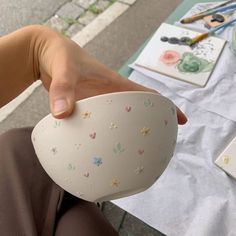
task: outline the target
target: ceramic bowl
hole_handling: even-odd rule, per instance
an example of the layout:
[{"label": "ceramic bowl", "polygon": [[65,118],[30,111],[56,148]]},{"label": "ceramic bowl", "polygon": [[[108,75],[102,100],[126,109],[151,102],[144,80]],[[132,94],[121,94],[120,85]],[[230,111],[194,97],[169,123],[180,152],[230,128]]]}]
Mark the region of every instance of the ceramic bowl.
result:
[{"label": "ceramic bowl", "polygon": [[175,105],[168,99],[160,95],[148,92],[118,92],[87,98],[76,103],[75,111],[71,117],[62,120],[56,119],[50,114],[44,118],[37,124],[32,133],[32,141],[37,155],[42,166],[54,182],[70,193],[87,201],[98,202],[116,199],[134,194],[145,190],[151,186],[163,172],[168,164],[173,154],[177,136],[177,118]]}]

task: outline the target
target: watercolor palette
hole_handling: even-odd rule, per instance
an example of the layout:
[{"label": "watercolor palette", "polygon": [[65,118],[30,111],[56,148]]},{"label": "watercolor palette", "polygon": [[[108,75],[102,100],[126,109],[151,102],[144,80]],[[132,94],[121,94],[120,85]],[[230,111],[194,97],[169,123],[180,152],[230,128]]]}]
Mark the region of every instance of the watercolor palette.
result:
[{"label": "watercolor palette", "polygon": [[225,40],[214,37],[209,37],[201,41],[193,48],[183,44],[181,46],[181,39],[192,38],[199,34],[199,32],[192,31],[187,29],[163,23],[158,29],[135,62],[135,65],[142,67],[149,70],[169,76],[173,78],[201,86],[205,86],[210,76],[225,45]]},{"label": "watercolor palette", "polygon": [[59,120],[52,117],[52,115],[48,115],[37,124],[32,133],[32,140],[35,150],[40,162],[50,177],[60,186],[70,193],[80,198],[90,201],[106,201],[131,195],[143,191],[152,185],[162,173],[165,169],[173,154],[177,136],[177,118],[175,105],[169,99],[157,94],[146,92],[121,92],[96,96],[78,101],[73,115],[67,119]]}]

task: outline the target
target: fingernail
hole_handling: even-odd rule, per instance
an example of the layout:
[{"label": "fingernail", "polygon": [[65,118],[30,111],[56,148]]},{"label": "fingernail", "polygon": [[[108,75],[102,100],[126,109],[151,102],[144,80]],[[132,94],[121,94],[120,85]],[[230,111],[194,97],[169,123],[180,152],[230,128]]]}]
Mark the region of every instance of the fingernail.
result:
[{"label": "fingernail", "polygon": [[56,100],[54,103],[53,109],[54,115],[58,115],[63,113],[68,110],[68,104],[66,100],[64,99],[58,99],[60,100]]}]

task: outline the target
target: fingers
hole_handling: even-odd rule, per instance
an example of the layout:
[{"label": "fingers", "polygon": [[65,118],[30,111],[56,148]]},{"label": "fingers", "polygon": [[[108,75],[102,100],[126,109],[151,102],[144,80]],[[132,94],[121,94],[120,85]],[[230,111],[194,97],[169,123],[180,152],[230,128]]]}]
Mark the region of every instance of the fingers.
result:
[{"label": "fingers", "polygon": [[56,118],[61,119],[69,116],[73,111],[75,104],[75,90],[72,82],[68,80],[64,79],[57,79],[59,78],[52,80],[52,82],[50,86],[49,95],[49,100],[50,108],[52,115]]},{"label": "fingers", "polygon": [[183,112],[177,107],[176,108],[177,114],[178,124],[181,125],[185,124],[187,122],[187,118]]}]

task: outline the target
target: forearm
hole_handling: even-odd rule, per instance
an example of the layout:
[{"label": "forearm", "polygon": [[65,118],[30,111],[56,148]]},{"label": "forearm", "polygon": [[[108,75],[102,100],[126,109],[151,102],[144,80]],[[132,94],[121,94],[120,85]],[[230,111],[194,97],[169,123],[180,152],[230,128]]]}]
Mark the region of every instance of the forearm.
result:
[{"label": "forearm", "polygon": [[40,78],[39,59],[41,54],[46,50],[47,46],[51,39],[54,40],[54,38],[60,38],[59,34],[48,28],[43,26],[37,25],[29,26],[20,29],[0,38],[0,107],[4,105],[21,93],[21,92],[36,80]]}]

